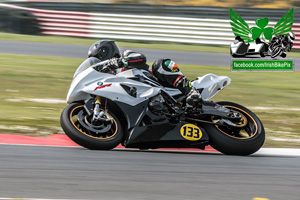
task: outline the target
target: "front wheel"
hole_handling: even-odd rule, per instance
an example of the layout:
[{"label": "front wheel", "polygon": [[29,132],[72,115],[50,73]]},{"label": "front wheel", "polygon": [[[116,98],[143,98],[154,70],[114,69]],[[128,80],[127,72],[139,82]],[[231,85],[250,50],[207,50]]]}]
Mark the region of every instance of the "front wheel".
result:
[{"label": "front wheel", "polygon": [[[210,141],[211,146],[217,150],[225,154],[232,155],[249,155],[254,153],[260,149],[264,142],[265,138],[265,133],[264,128],[261,122],[257,116],[252,112],[248,109],[238,104],[230,102],[217,102],[218,104],[231,110],[236,113],[238,113],[241,117],[240,121],[230,121],[237,126],[233,128],[228,126],[212,125],[208,124],[204,125],[204,127],[209,135]],[[216,123],[221,120],[223,120],[218,117],[211,117],[211,121]]]},{"label": "front wheel", "polygon": [[283,51],[281,47],[275,46],[277,47],[275,47],[272,49],[271,58],[274,58],[282,54]]},{"label": "front wheel", "polygon": [[86,148],[93,150],[109,150],[114,148],[119,145],[123,137],[123,132],[120,121],[116,118],[114,114],[109,111],[105,114],[105,118],[111,119],[106,121],[100,122],[96,125],[92,125],[90,118],[87,114],[84,108],[84,105],[80,103],[72,103],[67,106],[63,111],[60,118],[61,126],[64,131],[68,137],[78,144]]}]

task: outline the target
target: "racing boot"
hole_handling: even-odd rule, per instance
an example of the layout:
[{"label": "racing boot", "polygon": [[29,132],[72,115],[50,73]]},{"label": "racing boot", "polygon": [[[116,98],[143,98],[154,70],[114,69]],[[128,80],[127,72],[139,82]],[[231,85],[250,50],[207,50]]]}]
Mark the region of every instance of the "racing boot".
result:
[{"label": "racing boot", "polygon": [[194,107],[198,105],[203,102],[203,100],[199,91],[194,88],[192,88],[188,94],[186,100],[187,105],[190,107]]},{"label": "racing boot", "polygon": [[187,104],[189,107],[193,107],[197,105],[202,102],[203,102],[201,95],[199,91],[192,87],[191,81],[186,77],[182,75],[178,81],[173,85],[177,88],[188,97],[186,99]]}]

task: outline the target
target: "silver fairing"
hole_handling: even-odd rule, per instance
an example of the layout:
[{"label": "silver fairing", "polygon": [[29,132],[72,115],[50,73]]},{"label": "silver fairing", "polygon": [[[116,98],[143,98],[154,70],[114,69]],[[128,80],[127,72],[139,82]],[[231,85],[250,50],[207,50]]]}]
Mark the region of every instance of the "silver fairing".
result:
[{"label": "silver fairing", "polygon": [[[146,84],[130,79],[136,76],[139,70],[129,70],[115,75],[99,72],[90,67],[79,74],[74,78],[71,84],[67,97],[67,103],[78,101],[82,101],[90,99],[90,95],[95,95],[103,97],[110,99],[114,101],[117,100],[130,105],[134,106],[156,95],[160,92],[161,88],[160,87],[156,87]],[[135,87],[137,93],[136,97],[129,95],[121,85],[124,85],[130,87]]]},{"label": "silver fairing", "polygon": [[211,98],[230,84],[231,80],[229,77],[225,76],[219,76],[212,74],[207,74],[202,77],[198,77],[196,80],[192,81],[192,83],[193,87],[197,89],[202,91],[201,94],[201,95],[204,100],[208,100]]},{"label": "silver fairing", "polygon": [[[85,101],[91,98],[91,95],[95,95],[107,98],[116,101],[120,101],[129,105],[134,106],[146,100],[159,94],[162,90],[172,96],[183,94],[177,88],[165,88],[155,81],[148,78],[145,74],[146,71],[138,69],[133,69],[118,73],[117,75],[109,74],[96,71],[92,66],[88,68],[83,70],[75,76],[71,84],[67,97],[67,104],[78,101]],[[198,78],[192,82],[192,86],[197,89],[201,90],[202,99],[207,100],[211,98],[220,91],[230,84],[231,79],[226,76],[217,76],[213,74],[209,74]],[[124,88],[124,86],[128,88],[136,88],[136,96],[130,95]],[[142,82],[137,80],[138,78],[142,78]]]}]

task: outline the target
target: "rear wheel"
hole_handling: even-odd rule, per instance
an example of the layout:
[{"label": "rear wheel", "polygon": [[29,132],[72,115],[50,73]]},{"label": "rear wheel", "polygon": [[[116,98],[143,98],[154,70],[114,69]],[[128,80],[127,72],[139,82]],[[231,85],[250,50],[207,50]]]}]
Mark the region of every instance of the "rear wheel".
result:
[{"label": "rear wheel", "polygon": [[[210,143],[212,147],[221,152],[225,154],[232,155],[249,155],[254,153],[260,149],[263,144],[265,139],[265,135],[264,128],[261,122],[257,116],[252,112],[246,108],[238,104],[230,102],[219,102],[217,103],[229,109],[230,109],[241,116],[241,120],[237,121],[229,120],[236,125],[234,128],[230,126],[210,125],[208,124],[204,125],[210,139]],[[213,122],[217,122],[222,119],[219,117],[212,117],[211,120]]]},{"label": "rear wheel", "polygon": [[109,111],[103,116],[110,120],[97,123],[97,125],[93,125],[91,122],[91,117],[88,116],[84,108],[84,105],[79,103],[72,103],[65,108],[62,113],[60,121],[63,129],[66,134],[75,142],[80,145],[89,149],[96,150],[109,150],[114,148],[119,145],[123,137],[123,131],[120,123],[118,119],[114,114]]}]

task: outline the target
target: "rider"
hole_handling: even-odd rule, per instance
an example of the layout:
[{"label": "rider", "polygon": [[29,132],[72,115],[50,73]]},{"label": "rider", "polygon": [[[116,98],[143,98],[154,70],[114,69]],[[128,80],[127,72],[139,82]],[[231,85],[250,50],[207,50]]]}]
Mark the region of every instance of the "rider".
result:
[{"label": "rider", "polygon": [[[274,47],[278,45],[282,45],[284,46],[286,51],[290,52],[292,48],[293,44],[293,42],[295,39],[295,33],[291,32],[287,35],[277,35],[272,38],[270,42],[270,51],[272,51]],[[284,56],[286,55],[284,51],[283,57]]]},{"label": "rider", "polygon": [[[146,56],[140,53],[135,52],[130,50],[125,51],[122,56],[118,47],[113,40],[102,40],[96,42],[89,48],[88,55],[89,58],[85,61],[87,65],[92,65],[102,61],[109,60],[111,61],[110,64],[106,70],[106,72],[116,73],[118,71],[123,71],[127,69],[134,68],[142,69],[147,70],[152,73],[151,69],[146,63]],[[152,68],[154,76],[158,78],[159,82],[164,86],[169,87],[174,87],[178,89],[187,96],[186,101],[190,106],[194,106],[202,101],[201,95],[197,90],[193,88],[191,82],[187,77],[183,75],[179,69],[177,64],[169,58],[157,59],[153,64]]]}]

